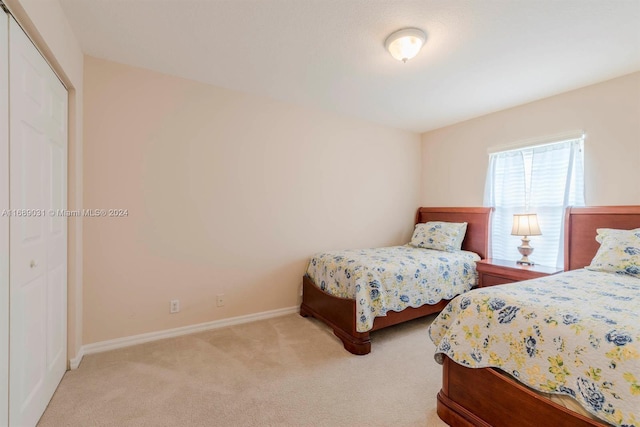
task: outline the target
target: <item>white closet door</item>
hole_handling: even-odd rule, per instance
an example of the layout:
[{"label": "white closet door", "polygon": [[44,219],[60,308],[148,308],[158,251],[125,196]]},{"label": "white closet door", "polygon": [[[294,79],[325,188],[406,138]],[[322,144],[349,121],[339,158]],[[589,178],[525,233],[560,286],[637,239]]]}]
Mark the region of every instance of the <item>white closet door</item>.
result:
[{"label": "white closet door", "polygon": [[9,425],[14,426],[35,426],[66,370],[67,234],[66,218],[49,215],[49,209],[66,209],[67,145],[67,94],[65,88],[33,45],[14,20],[10,19],[9,43],[10,93],[9,101],[10,117],[10,203],[12,211],[23,209],[34,216],[12,216],[10,220],[10,350]]},{"label": "white closet door", "polygon": [[[9,217],[0,215],[0,425],[6,425],[8,421],[8,388],[9,339]],[[0,212],[9,210],[9,172],[8,109],[8,15],[0,12]]]}]

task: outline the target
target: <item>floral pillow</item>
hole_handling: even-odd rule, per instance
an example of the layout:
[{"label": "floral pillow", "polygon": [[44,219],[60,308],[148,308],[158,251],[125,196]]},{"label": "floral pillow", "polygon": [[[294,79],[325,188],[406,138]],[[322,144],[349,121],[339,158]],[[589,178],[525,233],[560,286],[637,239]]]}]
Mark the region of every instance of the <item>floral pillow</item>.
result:
[{"label": "floral pillow", "polygon": [[420,223],[416,225],[410,244],[414,247],[452,252],[460,250],[464,239],[467,227],[467,222],[457,223],[433,221],[434,222]]},{"label": "floral pillow", "polygon": [[636,237],[640,237],[640,228],[638,228],[631,230],[614,229],[606,228],[600,228],[596,230],[597,232],[596,240],[598,243],[602,243],[603,239],[608,236],[629,237],[635,235]]},{"label": "floral pillow", "polygon": [[600,242],[600,247],[590,265],[585,268],[590,270],[612,272],[629,275],[640,278],[640,229],[630,230],[602,229],[597,229],[598,235],[595,239]]}]

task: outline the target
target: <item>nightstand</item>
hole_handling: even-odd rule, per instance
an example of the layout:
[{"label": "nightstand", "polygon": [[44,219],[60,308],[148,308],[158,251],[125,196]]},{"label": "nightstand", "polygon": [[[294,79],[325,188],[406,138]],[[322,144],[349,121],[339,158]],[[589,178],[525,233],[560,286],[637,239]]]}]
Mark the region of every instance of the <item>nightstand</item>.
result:
[{"label": "nightstand", "polygon": [[514,261],[510,261],[495,259],[484,259],[476,263],[477,270],[479,275],[479,287],[486,287],[510,283],[537,278],[554,274],[564,271],[560,268],[537,265],[530,266],[518,264]]}]

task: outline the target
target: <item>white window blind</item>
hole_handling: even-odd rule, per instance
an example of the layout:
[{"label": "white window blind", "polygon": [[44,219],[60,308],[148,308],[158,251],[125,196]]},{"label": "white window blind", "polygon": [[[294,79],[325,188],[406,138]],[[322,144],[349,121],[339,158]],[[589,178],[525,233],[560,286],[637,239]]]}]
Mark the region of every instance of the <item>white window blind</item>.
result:
[{"label": "white window blind", "polygon": [[492,258],[516,261],[521,257],[517,249],[520,244],[520,237],[510,235],[514,214],[523,213],[537,213],[542,235],[531,237],[531,246],[535,249],[530,259],[537,264],[563,267],[563,239],[564,213],[567,206],[584,206],[584,137],[554,143],[506,151],[491,153],[485,188],[484,204],[495,208],[492,219],[491,254]]}]

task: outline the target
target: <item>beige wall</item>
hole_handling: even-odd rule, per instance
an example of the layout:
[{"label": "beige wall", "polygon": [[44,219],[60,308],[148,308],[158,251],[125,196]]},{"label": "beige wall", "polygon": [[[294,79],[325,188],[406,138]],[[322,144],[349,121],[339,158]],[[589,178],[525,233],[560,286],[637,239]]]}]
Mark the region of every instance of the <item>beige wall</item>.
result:
[{"label": "beige wall", "polygon": [[587,135],[585,146],[586,201],[588,205],[640,204],[640,72],[629,75],[467,121],[422,134],[422,194],[421,201],[423,205],[482,205],[484,185],[488,159],[487,148],[515,143],[519,141],[559,134],[582,129]]},{"label": "beige wall", "polygon": [[[68,158],[68,209],[78,209],[82,207],[82,140],[83,110],[82,106],[83,94],[83,54],[60,5],[57,0],[4,0],[5,4],[54,69],[69,91],[69,135]],[[69,219],[68,233],[68,359],[75,359],[81,349],[82,323],[82,218]]]},{"label": "beige wall", "polygon": [[[85,56],[85,106],[84,197],[86,208],[124,208],[130,213],[126,218],[84,218],[84,344],[298,305],[302,276],[313,252],[331,249],[399,244],[409,241],[419,197],[420,165],[420,135],[240,93]],[[169,300],[180,299],[181,313],[169,315]],[[216,294],[226,295],[226,306],[216,308]]]}]

